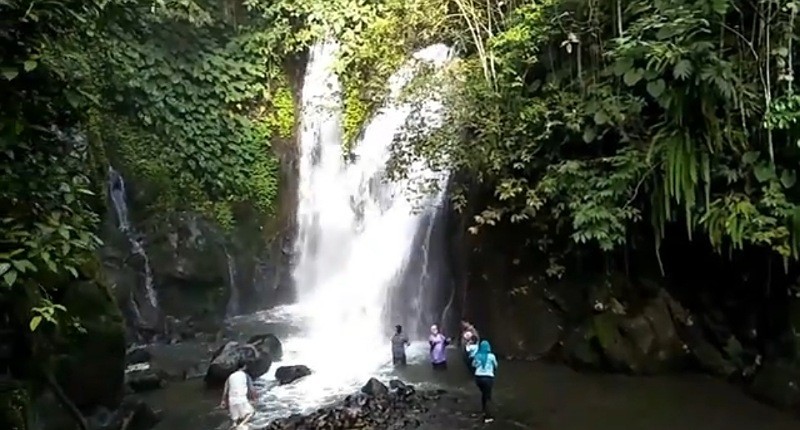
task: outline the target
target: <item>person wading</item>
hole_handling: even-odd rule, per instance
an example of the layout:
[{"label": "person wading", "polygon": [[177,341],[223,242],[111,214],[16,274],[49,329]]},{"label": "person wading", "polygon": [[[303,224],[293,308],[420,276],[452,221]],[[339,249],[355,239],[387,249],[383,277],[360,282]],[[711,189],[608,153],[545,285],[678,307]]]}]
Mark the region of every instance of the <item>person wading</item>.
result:
[{"label": "person wading", "polygon": [[446,370],[447,366],[446,355],[446,347],[450,341],[443,334],[439,332],[437,325],[432,325],[430,330],[431,334],[429,338],[431,362],[434,369],[437,370]]},{"label": "person wading", "polygon": [[392,337],[391,342],[391,346],[393,363],[395,367],[401,367],[406,366],[407,362],[405,349],[409,344],[408,338],[402,332],[402,325],[395,325],[395,333]]},{"label": "person wading", "polygon": [[255,398],[256,393],[250,377],[245,371],[246,364],[244,360],[240,359],[237,363],[237,370],[228,377],[225,384],[222,397],[221,406],[228,409],[234,428],[246,423],[251,417],[255,411],[251,403]]},{"label": "person wading", "polygon": [[462,345],[466,347],[469,343],[473,343],[477,344],[480,340],[479,334],[476,328],[470,323],[465,320],[461,320],[461,328],[462,332],[461,337]]},{"label": "person wading", "polygon": [[485,422],[490,422],[494,420],[490,410],[495,373],[498,367],[498,362],[495,355],[491,351],[491,346],[487,340],[481,341],[475,354],[473,361],[475,380],[481,394],[481,404]]},{"label": "person wading", "polygon": [[465,343],[463,354],[466,367],[468,370],[470,375],[474,375],[475,369],[473,365],[474,356],[478,349],[478,345],[472,336],[471,332],[466,332],[463,338],[466,342]]},{"label": "person wading", "polygon": [[473,375],[475,370],[472,364],[474,353],[477,351],[479,339],[478,331],[474,326],[465,320],[461,320],[461,331],[460,343],[463,349],[462,353],[463,355],[465,366],[468,370],[470,375]]}]

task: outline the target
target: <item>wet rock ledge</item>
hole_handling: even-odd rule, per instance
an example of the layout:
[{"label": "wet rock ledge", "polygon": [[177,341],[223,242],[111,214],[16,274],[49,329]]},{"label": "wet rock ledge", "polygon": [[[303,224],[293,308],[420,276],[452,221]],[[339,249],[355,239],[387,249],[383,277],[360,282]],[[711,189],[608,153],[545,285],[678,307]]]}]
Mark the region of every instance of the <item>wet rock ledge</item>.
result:
[{"label": "wet rock ledge", "polygon": [[479,407],[478,398],[468,399],[462,395],[449,393],[444,390],[419,390],[398,380],[392,380],[388,387],[373,377],[366,383],[360,392],[347,396],[344,400],[306,415],[295,415],[274,421],[265,427],[266,430],[301,430],[324,429],[328,430],[361,429],[390,430],[413,429],[461,430],[485,427],[478,412]]}]

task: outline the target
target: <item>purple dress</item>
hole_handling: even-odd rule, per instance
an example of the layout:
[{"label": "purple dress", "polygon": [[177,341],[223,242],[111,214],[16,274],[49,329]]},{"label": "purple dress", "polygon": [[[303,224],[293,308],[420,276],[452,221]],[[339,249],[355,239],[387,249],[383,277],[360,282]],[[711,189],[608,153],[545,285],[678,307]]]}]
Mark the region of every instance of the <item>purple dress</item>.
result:
[{"label": "purple dress", "polygon": [[445,350],[446,344],[446,340],[445,336],[439,333],[435,335],[430,335],[429,340],[432,345],[431,354],[431,363],[436,364],[442,363],[446,361],[446,355]]}]

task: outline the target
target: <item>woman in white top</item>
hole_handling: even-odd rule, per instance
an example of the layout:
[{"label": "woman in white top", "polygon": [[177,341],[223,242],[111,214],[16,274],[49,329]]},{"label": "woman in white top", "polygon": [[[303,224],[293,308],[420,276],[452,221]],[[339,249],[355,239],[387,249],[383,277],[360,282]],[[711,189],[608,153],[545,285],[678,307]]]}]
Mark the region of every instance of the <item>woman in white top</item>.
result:
[{"label": "woman in white top", "polygon": [[255,411],[250,402],[255,398],[255,391],[249,376],[245,371],[245,364],[244,360],[240,360],[237,364],[237,370],[229,376],[225,384],[221,404],[222,408],[228,408],[230,416],[235,426],[237,426],[248,419]]}]

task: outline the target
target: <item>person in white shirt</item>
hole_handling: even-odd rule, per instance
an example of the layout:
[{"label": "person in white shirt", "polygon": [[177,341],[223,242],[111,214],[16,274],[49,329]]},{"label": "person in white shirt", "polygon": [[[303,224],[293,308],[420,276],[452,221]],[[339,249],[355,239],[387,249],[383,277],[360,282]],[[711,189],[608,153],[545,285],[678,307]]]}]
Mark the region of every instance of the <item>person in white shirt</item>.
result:
[{"label": "person in white shirt", "polygon": [[243,359],[237,363],[237,370],[229,376],[225,384],[222,397],[221,406],[228,409],[232,421],[235,427],[246,421],[253,415],[255,411],[251,403],[255,398],[255,391],[250,377],[244,370],[246,365]]}]

